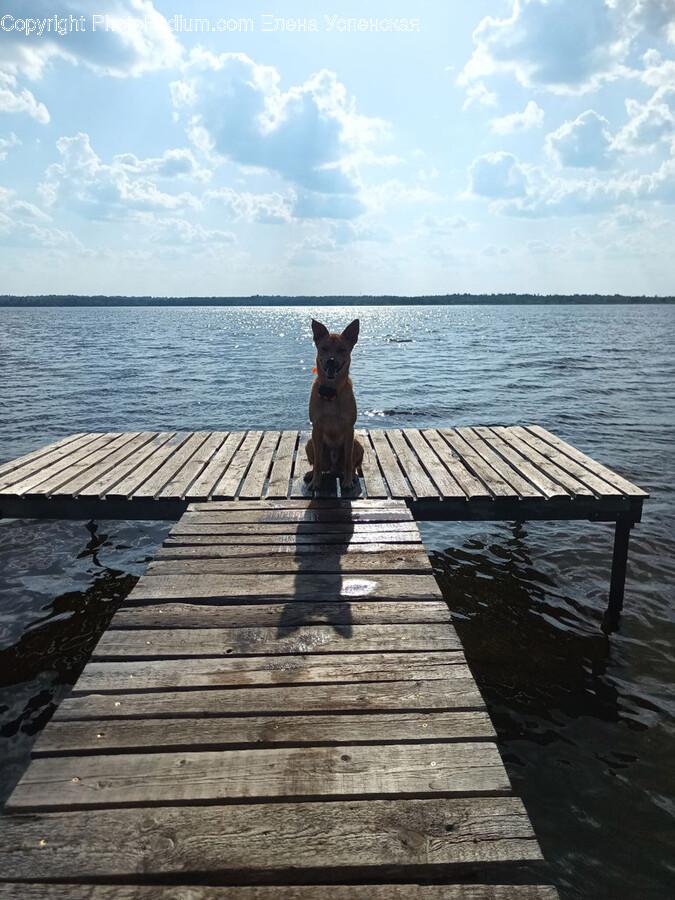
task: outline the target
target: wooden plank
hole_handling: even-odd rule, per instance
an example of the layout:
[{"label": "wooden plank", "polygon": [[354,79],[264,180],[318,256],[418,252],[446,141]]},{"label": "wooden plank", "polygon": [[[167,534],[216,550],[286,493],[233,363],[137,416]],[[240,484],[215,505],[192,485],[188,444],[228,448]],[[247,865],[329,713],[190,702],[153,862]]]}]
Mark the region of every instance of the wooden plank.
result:
[{"label": "wooden plank", "polygon": [[[138,719],[194,717],[224,717],[236,715],[279,715],[289,713],[335,713],[356,711],[484,709],[483,700],[470,674],[464,673],[466,677],[452,677],[442,680],[365,683],[340,683],[227,689],[223,690],[187,690],[171,692],[92,694],[66,697],[56,711],[52,720],[57,721],[120,719]],[[456,666],[452,670],[465,668]]]},{"label": "wooden plank", "polygon": [[224,442],[212,458],[201,474],[188,490],[187,497],[194,500],[207,500],[211,495],[219,481],[220,481],[246,436],[244,431],[229,433]]},{"label": "wooden plank", "polygon": [[461,486],[450,473],[437,454],[423,437],[419,429],[404,429],[403,434],[414,450],[424,468],[428,473],[443,498],[453,497],[463,499],[467,496]]},{"label": "wooden plank", "polygon": [[385,432],[378,430],[369,431],[370,438],[390,494],[395,498],[412,498],[413,494],[390,446],[386,439]]},{"label": "wooden plank", "polygon": [[380,534],[384,529],[388,534],[415,535],[415,539],[419,539],[419,529],[415,521],[396,523],[313,523],[249,524],[201,524],[195,525],[185,524],[184,517],[170,531],[170,536],[210,536],[224,538],[232,536],[247,540],[252,537],[262,537],[277,540],[284,536],[299,540],[303,538],[314,540],[316,536],[336,535],[343,541],[346,534],[350,542],[361,536],[367,541],[369,534]]},{"label": "wooden plank", "polygon": [[531,484],[524,478],[508,463],[504,460],[481,438],[476,433],[472,428],[458,428],[456,433],[481,456],[485,462],[511,486],[521,498],[535,498],[543,496],[542,492]]},{"label": "wooden plank", "polygon": [[648,498],[649,494],[618,474],[570,445],[540,426],[527,426],[528,430],[585,468],[592,474],[599,477],[617,489],[627,497]]},{"label": "wooden plank", "polygon": [[620,490],[590,472],[581,465],[525,428],[519,427],[514,430],[527,446],[531,448],[563,470],[571,474],[581,483],[587,486],[595,496],[603,498],[614,498],[623,496]]},{"label": "wooden plank", "polygon": [[265,484],[272,465],[274,455],[281,436],[279,431],[265,431],[260,444],[256,451],[240,490],[239,496],[244,499],[261,498],[264,491]]},{"label": "wooden plank", "polygon": [[[316,900],[317,886],[280,885],[247,887],[211,887],[197,886],[181,887],[138,885],[96,885],[52,884],[31,885],[21,884],[0,884],[0,899],[5,900]],[[558,900],[559,896],[554,887],[525,885],[465,885],[369,884],[341,886],[322,885],[319,891],[323,900]]]},{"label": "wooden plank", "polygon": [[149,479],[161,468],[164,464],[183,444],[189,438],[189,432],[172,433],[167,440],[162,440],[150,456],[132,470],[121,480],[107,490],[106,497],[113,499],[128,499]]},{"label": "wooden plank", "polygon": [[264,432],[260,431],[248,431],[227,468],[215,487],[212,494],[214,499],[233,499],[237,494],[240,485],[249,467],[262,440]]},{"label": "wooden plank", "polygon": [[491,493],[482,481],[473,475],[466,465],[455,453],[438,431],[433,429],[425,429],[421,432],[423,437],[439,458],[464,492],[468,499],[493,497]]},{"label": "wooden plank", "polygon": [[210,433],[204,432],[206,439],[198,448],[194,454],[180,470],[158,494],[159,498],[171,498],[182,499],[188,493],[193,482],[197,480],[226,440],[229,432],[218,432]]},{"label": "wooden plank", "polygon": [[238,509],[234,502],[230,509],[219,511],[186,512],[180,520],[185,524],[252,524],[261,525],[266,524],[295,523],[305,525],[312,523],[346,523],[350,525],[354,523],[394,523],[415,521],[409,509],[405,508],[395,510],[379,509],[357,509],[323,508],[262,510]]},{"label": "wooden plank", "polygon": [[464,655],[460,650],[417,653],[354,654],[350,653],[325,655],[317,654],[239,657],[162,659],[130,662],[88,662],[73,689],[73,694],[206,687],[236,687],[248,685],[327,683],[342,681],[365,682],[445,679],[448,675],[448,667],[466,664]]},{"label": "wooden plank", "polygon": [[367,652],[457,650],[462,648],[452,625],[440,625],[432,629],[425,625],[354,625],[343,627],[334,625],[293,626],[284,628],[218,628],[182,630],[110,630],[104,633],[92,654],[92,659],[141,659],[175,657],[271,655],[306,653],[363,653]]},{"label": "wooden plank", "polygon": [[214,552],[208,557],[191,558],[191,553],[182,553],[177,549],[167,555],[160,551],[146,569],[146,576],[194,574],[234,574],[253,575],[259,573],[297,574],[384,573],[432,573],[429,558],[424,550],[409,548],[404,550],[365,554],[310,554],[295,556],[288,554],[269,554],[243,557],[221,556]]},{"label": "wooden plank", "polygon": [[174,493],[172,482],[179,476],[182,469],[205,442],[208,438],[208,432],[188,433],[186,438],[152,475],[131,493],[132,500],[143,499],[155,499],[167,488],[170,495]]},{"label": "wooden plank", "polygon": [[356,600],[365,598],[399,600],[437,600],[442,595],[435,581],[431,575],[382,575],[374,573],[368,576],[313,576],[307,579],[284,575],[193,575],[155,576],[141,579],[128,598],[127,603],[160,599],[192,600],[202,598],[212,602],[220,600],[231,601],[238,599],[271,598],[303,600]]},{"label": "wooden plank", "polygon": [[[7,496],[23,496],[29,493],[40,493],[42,484],[46,483],[55,476],[61,476],[75,465],[93,453],[99,448],[107,445],[117,437],[115,433],[97,434],[93,440],[88,440],[88,436],[75,448],[69,454],[65,453],[69,446],[63,448],[64,453],[49,466],[39,467],[39,461],[34,462],[35,470],[22,479],[2,488],[2,493]],[[29,465],[26,471],[33,466]]]},{"label": "wooden plank", "polygon": [[311,431],[305,430],[300,432],[296,454],[293,464],[290,493],[290,498],[299,499],[307,498],[308,492],[304,479],[304,475],[311,468],[308,461],[305,448],[307,443],[311,436]]},{"label": "wooden plank", "polygon": [[300,556],[322,554],[369,554],[420,549],[420,542],[411,532],[406,536],[410,539],[405,543],[406,535],[384,532],[370,535],[378,544],[364,539],[343,543],[350,537],[343,535],[299,535],[304,540],[297,540],[291,536],[284,535],[267,538],[260,537],[257,541],[238,536],[213,537],[209,536],[188,536],[184,538],[167,539],[163,546],[161,559],[191,558],[257,557],[264,553],[268,555],[293,555]]},{"label": "wooden plank", "polygon": [[527,431],[514,427],[508,427],[498,426],[491,429],[494,433],[528,459],[539,469],[547,474],[550,478],[559,483],[570,493],[574,496],[594,496],[592,490],[530,445],[526,441]]},{"label": "wooden plank", "polygon": [[349,743],[404,742],[491,740],[497,739],[485,710],[450,711],[333,714],[253,716],[229,717],[224,724],[223,719],[148,719],[140,725],[138,720],[71,721],[65,722],[52,721],[41,734],[32,751],[34,758],[79,753],[108,753],[117,751],[168,750],[245,746],[310,745]]},{"label": "wooden plank", "polygon": [[201,604],[164,604],[120,609],[113,617],[110,628],[183,628],[285,626],[313,624],[323,622],[333,624],[393,624],[450,622],[450,615],[446,602],[405,603],[368,601],[362,603],[346,602],[275,604],[238,605],[226,607]]},{"label": "wooden plank", "polygon": [[460,433],[451,429],[439,429],[438,433],[459,457],[464,466],[480,480],[490,494],[496,497],[506,497],[519,499],[518,493],[509,482],[482,457],[472,444],[468,443]]},{"label": "wooden plank", "polygon": [[198,513],[227,512],[233,509],[244,511],[305,510],[353,510],[406,511],[408,507],[404,500],[382,499],[375,500],[356,498],[352,499],[333,497],[306,497],[302,499],[285,498],[277,499],[271,499],[267,497],[260,499],[244,499],[240,497],[235,500],[223,501],[212,500],[207,502],[195,502],[189,504],[186,511],[192,513]]},{"label": "wooden plank", "polygon": [[108,448],[101,451],[101,459],[95,467],[89,467],[81,474],[62,484],[52,492],[52,496],[58,497],[64,495],[76,497],[90,485],[98,483],[110,473],[117,469],[124,461],[134,456],[151,442],[154,436],[152,432],[137,433],[127,442],[122,441],[120,448],[113,452],[106,452]]},{"label": "wooden plank", "polygon": [[529,457],[525,457],[513,448],[490,428],[478,427],[471,430],[476,434],[493,450],[503,458],[514,470],[535,487],[548,499],[554,498],[569,499],[571,495],[556,482],[551,479],[531,462]]},{"label": "wooden plank", "polygon": [[418,457],[404,438],[403,434],[398,428],[386,431],[387,438],[398,459],[399,463],[418,499],[436,498],[440,495],[426,473]]},{"label": "wooden plank", "polygon": [[79,491],[78,496],[85,498],[99,497],[103,498],[111,488],[126,478],[143,464],[173,436],[174,432],[154,433],[149,443],[138,448],[127,458],[122,462],[117,463],[107,474],[102,475]]},{"label": "wooden plank", "polygon": [[39,485],[39,493],[49,496],[56,495],[73,496],[77,489],[96,479],[97,475],[108,469],[109,465],[108,460],[119,452],[129,452],[127,448],[134,438],[139,437],[138,433],[127,433],[118,435],[109,442],[89,454],[78,462],[74,462],[61,472]]},{"label": "wooden plank", "polygon": [[[78,433],[66,437],[16,458],[8,460],[0,466],[0,484],[6,483],[9,474],[39,460],[43,461],[53,453],[65,447],[69,444],[84,437],[86,433]],[[19,475],[20,478],[24,476]]]},{"label": "wooden plank", "polygon": [[294,456],[298,439],[298,431],[283,431],[281,437],[271,471],[266,494],[266,498],[286,498],[289,492]]},{"label": "wooden plank", "polygon": [[407,745],[348,745],[291,748],[189,751],[181,753],[155,753],[34,759],[15,789],[5,808],[8,813],[74,808],[78,809],[203,801],[229,801],[242,799],[371,797],[398,799],[402,796],[496,795],[509,793],[510,784],[496,747],[489,742]]},{"label": "wooden plank", "polygon": [[364,453],[361,468],[366,494],[369,499],[376,498],[386,498],[388,495],[386,485],[381,473],[377,459],[367,430],[358,429],[355,433],[362,445]]},{"label": "wooden plank", "polygon": [[3,860],[3,878],[31,880],[38,870],[42,879],[129,878],[141,873],[175,874],[186,880],[192,873],[232,878],[235,873],[288,871],[296,873],[304,868],[321,869],[339,879],[339,867],[354,870],[381,866],[430,869],[451,865],[474,866],[502,861],[539,860],[541,855],[523,805],[516,797],[407,800],[237,804],[228,807],[225,815],[221,806],[174,806],[146,809],[114,809],[11,817],[11,842]]}]

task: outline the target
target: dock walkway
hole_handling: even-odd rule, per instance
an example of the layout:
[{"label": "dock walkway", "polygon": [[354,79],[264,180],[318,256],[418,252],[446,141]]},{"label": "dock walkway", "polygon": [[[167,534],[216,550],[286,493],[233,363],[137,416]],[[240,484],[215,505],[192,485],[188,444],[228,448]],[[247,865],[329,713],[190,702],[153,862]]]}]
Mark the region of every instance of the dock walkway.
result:
[{"label": "dock walkway", "polygon": [[522,802],[514,796],[495,743],[494,731],[434,578],[415,521],[404,501],[304,500],[214,502],[190,505],[101,639],[70,696],[63,701],[34,747],[33,760],[10,799],[4,817],[0,898],[16,900],[217,900],[404,898],[408,900],[554,900],[556,891],[533,884],[541,854]]}]

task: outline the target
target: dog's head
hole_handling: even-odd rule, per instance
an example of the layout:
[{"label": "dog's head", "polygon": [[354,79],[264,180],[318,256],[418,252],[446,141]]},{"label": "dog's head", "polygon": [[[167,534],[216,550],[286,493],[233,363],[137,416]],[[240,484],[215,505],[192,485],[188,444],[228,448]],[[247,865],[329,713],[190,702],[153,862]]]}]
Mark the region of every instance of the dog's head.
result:
[{"label": "dog's head", "polygon": [[348,376],[351,359],[351,353],[358,340],[359,330],[359,319],[354,320],[341,334],[330,333],[324,325],[312,319],[312,328],[314,342],[317,348],[317,366],[319,377],[329,382],[341,381]]}]

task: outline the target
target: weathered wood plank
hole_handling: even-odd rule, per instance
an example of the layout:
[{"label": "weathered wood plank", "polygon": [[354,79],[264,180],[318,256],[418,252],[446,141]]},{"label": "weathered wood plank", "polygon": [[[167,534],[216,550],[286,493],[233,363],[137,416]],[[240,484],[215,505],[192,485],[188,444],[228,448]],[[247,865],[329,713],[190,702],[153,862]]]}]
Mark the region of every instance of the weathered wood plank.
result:
[{"label": "weathered wood plank", "polygon": [[274,455],[281,436],[279,431],[266,431],[252,461],[241,488],[239,495],[242,499],[258,498],[262,496],[266,480],[271,468]]},{"label": "weathered wood plank", "polygon": [[217,606],[203,604],[173,603],[120,609],[111,620],[110,628],[186,628],[284,626],[303,625],[324,623],[345,625],[412,624],[450,622],[450,614],[446,602],[405,603],[368,601],[360,602],[312,602],[306,603]]},{"label": "weathered wood plank", "polygon": [[132,500],[153,498],[157,497],[168,488],[169,495],[173,494],[173,485],[174,479],[178,480],[182,469],[187,464],[208,438],[208,432],[190,433],[186,439],[143,484],[131,493]]},{"label": "weathered wood plank", "polygon": [[186,512],[181,521],[185,524],[273,524],[292,523],[302,525],[313,523],[325,524],[339,522],[349,524],[374,522],[381,523],[394,523],[415,521],[409,509],[350,509],[330,508],[238,510],[236,502],[230,510],[212,511]]},{"label": "weathered wood plank", "polygon": [[523,477],[506,461],[498,454],[471,428],[457,428],[457,434],[481,456],[487,464],[503,478],[516,492],[522,498],[535,498],[543,496],[542,492]]},{"label": "weathered wood plank", "polygon": [[284,498],[288,497],[295,451],[298,439],[298,431],[283,431],[281,437],[271,471],[266,494],[266,498]]},{"label": "weathered wood plank", "polygon": [[38,492],[47,496],[58,495],[72,496],[78,487],[82,487],[97,477],[97,473],[108,467],[108,458],[120,451],[125,452],[133,439],[139,437],[137,433],[119,434],[108,442],[78,461],[71,461],[67,468],[39,484]]},{"label": "weathered wood plank", "polygon": [[20,780],[5,808],[8,813],[74,808],[91,809],[104,807],[242,799],[370,797],[398,799],[402,796],[496,795],[509,793],[510,784],[496,746],[488,742],[443,744],[347,745],[315,747],[199,751],[67,757],[34,760]]},{"label": "weathered wood plank", "polygon": [[115,499],[128,499],[149,479],[155,474],[174,453],[178,451],[191,434],[188,432],[179,432],[172,435],[166,440],[159,443],[155,450],[139,465],[134,468],[122,479],[118,481],[106,491],[106,496]]},{"label": "weathered wood plank", "polygon": [[419,458],[404,438],[403,433],[397,429],[393,429],[386,432],[390,444],[395,453],[404,472],[417,497],[421,499],[438,498],[438,492],[425,471]]},{"label": "weathered wood plank", "polygon": [[422,433],[423,437],[449,471],[451,475],[457,482],[468,499],[479,498],[490,498],[492,495],[483,482],[472,473],[436,429],[424,429]]},{"label": "weathered wood plank", "polygon": [[[3,495],[19,497],[35,492],[40,493],[42,489],[42,485],[48,482],[53,483],[52,479],[56,476],[65,480],[63,473],[69,471],[71,467],[86,459],[98,449],[109,444],[119,436],[115,433],[98,434],[91,442],[86,437],[78,448],[67,454],[60,457],[47,467],[38,467],[39,460],[35,464],[36,470],[22,479],[2,488]],[[32,468],[29,465],[26,469]]]},{"label": "weathered wood plank", "polygon": [[198,500],[208,500],[242,443],[246,435],[246,432],[234,432],[229,434],[203,471],[189,489],[186,495],[189,499]]},{"label": "weathered wood plank", "polygon": [[467,664],[464,655],[460,650],[420,653],[316,654],[269,656],[164,659],[134,661],[88,662],[73,689],[73,694],[187,688],[235,687],[249,685],[331,683],[343,681],[364,682],[447,679],[448,667]]},{"label": "weathered wood plank", "polygon": [[206,438],[193,455],[160,491],[158,495],[161,498],[174,498],[181,499],[188,493],[190,486],[202,473],[227,438],[228,432],[217,432],[211,433],[205,432]]},{"label": "weathered wood plank", "polygon": [[214,499],[221,499],[225,500],[234,498],[245,475],[254,458],[256,452],[263,438],[264,432],[260,431],[248,431],[244,439],[234,454],[230,463],[213,490],[212,495]]},{"label": "weathered wood plank", "polygon": [[127,599],[128,604],[151,600],[194,600],[202,598],[210,602],[260,599],[264,598],[290,600],[356,600],[365,598],[399,600],[438,600],[442,595],[432,575],[384,575],[373,573],[367,576],[327,575],[313,575],[310,579],[287,575],[172,575],[143,578],[135,587]]},{"label": "weathered wood plank", "polygon": [[335,713],[357,711],[483,709],[485,704],[468,670],[461,666],[452,666],[452,677],[437,680],[364,683],[340,683],[227,689],[221,690],[186,690],[171,692],[91,694],[66,697],[55,712],[53,721],[168,718],[203,716],[208,717],[223,717],[235,715],[280,715],[286,713]]},{"label": "weathered wood plank", "polygon": [[11,831],[3,861],[4,878],[30,880],[38,870],[42,879],[124,877],[151,872],[164,875],[179,874],[184,879],[192,873],[231,878],[238,872],[298,871],[304,868],[324,870],[339,881],[339,868],[386,867],[422,868],[542,859],[523,805],[518,799],[489,797],[418,800],[240,804],[228,807],[226,816],[220,807],[161,807],[151,810],[127,809],[15,816],[10,818]]},{"label": "weathered wood plank", "polygon": [[363,480],[368,499],[379,498],[385,498],[388,496],[386,486],[381,473],[377,458],[372,446],[368,433],[364,430],[359,429],[355,433],[362,445],[364,453],[361,468]]},{"label": "weathered wood plank", "polygon": [[570,498],[570,494],[559,484],[551,479],[531,462],[529,458],[523,456],[512,447],[491,429],[483,427],[471,429],[493,450],[498,454],[520,475],[540,491],[547,499],[556,498]]},{"label": "weathered wood plank", "polygon": [[222,719],[189,718],[136,720],[72,721],[52,721],[41,734],[32,751],[34,757],[88,753],[107,753],[123,751],[170,750],[248,746],[313,745],[348,743],[370,744],[375,742],[419,744],[428,741],[462,741],[495,740],[496,736],[488,715],[484,710],[448,711],[382,712],[372,713],[255,716],[228,717],[225,723]]},{"label": "weathered wood plank", "polygon": [[195,558],[189,553],[181,553],[177,549],[167,554],[160,551],[146,569],[146,575],[219,574],[242,574],[253,575],[259,573],[300,574],[381,573],[414,574],[432,573],[429,558],[424,550],[409,549],[388,552],[352,554],[329,553],[294,556],[287,554],[272,554],[242,557],[220,556],[213,550],[211,557],[202,556]]},{"label": "weathered wood plank", "polygon": [[483,457],[472,444],[468,443],[460,433],[452,429],[439,429],[437,433],[445,440],[451,449],[459,458],[465,468],[481,481],[488,493],[495,497],[506,497],[518,499],[519,495],[510,483],[504,478],[500,472],[487,463]]},{"label": "weathered wood plank", "polygon": [[539,452],[532,446],[528,444],[525,438],[528,434],[523,428],[497,426],[490,429],[498,436],[528,459],[551,478],[559,483],[570,493],[574,496],[594,496],[592,490]]},{"label": "weathered wood plank", "polygon": [[84,487],[78,492],[78,496],[84,498],[105,497],[108,491],[117,484],[121,482],[143,465],[153,456],[155,452],[165,444],[175,435],[172,431],[163,433],[153,434],[152,439],[146,444],[137,448],[125,460],[118,463],[112,469]]},{"label": "weathered wood plank", "polygon": [[270,555],[280,554],[300,556],[322,554],[330,555],[367,554],[379,554],[388,551],[396,552],[419,549],[419,541],[410,533],[408,543],[404,543],[405,536],[385,532],[371,535],[378,543],[366,542],[361,535],[359,540],[350,539],[350,543],[343,543],[347,538],[338,535],[300,536],[303,540],[296,540],[290,536],[272,536],[255,541],[237,536],[217,538],[205,536],[191,536],[169,539],[164,542],[161,559],[196,558],[254,557],[263,553]]},{"label": "weathered wood plank", "polygon": [[247,655],[298,653],[323,653],[455,650],[462,649],[453,626],[439,624],[434,628],[424,625],[357,625],[343,626],[336,624],[303,626],[280,628],[218,628],[182,630],[108,630],[101,638],[92,655],[93,660],[118,659]]},{"label": "weathered wood plank", "polygon": [[308,523],[248,524],[186,524],[184,516],[170,531],[170,536],[217,536],[223,538],[231,536],[239,536],[247,540],[251,537],[260,537],[278,540],[280,536],[287,536],[299,540],[306,538],[313,540],[315,536],[336,535],[344,542],[346,534],[349,541],[357,540],[359,535],[368,540],[370,534],[385,531],[389,534],[414,535],[417,540],[420,534],[418,526],[414,521],[397,523]]},{"label": "weathered wood plank", "polygon": [[[239,887],[168,886],[47,884],[35,885],[21,884],[0,884],[0,899],[5,900],[316,900],[317,885],[304,886],[286,885]],[[323,900],[558,900],[558,893],[553,887],[524,885],[462,885],[370,884],[342,886],[321,885],[320,893]]]},{"label": "weathered wood plank", "polygon": [[82,447],[101,436],[95,433],[79,433],[57,443],[33,452],[17,459],[6,462],[0,470],[0,489],[4,491],[9,486],[24,480],[37,472],[42,472],[53,464],[75,452]]},{"label": "weathered wood plank", "polygon": [[640,498],[648,498],[649,494],[618,474],[570,445],[540,426],[527,426],[528,430],[585,468],[592,474],[599,477],[617,489],[626,496]]},{"label": "weathered wood plank", "polygon": [[386,433],[381,431],[371,431],[369,435],[390,494],[394,498],[413,498],[411,489],[386,438]]},{"label": "weathered wood plank", "polygon": [[444,498],[448,497],[465,498],[466,494],[454,477],[452,476],[435,451],[424,438],[418,429],[404,429],[403,434],[412,447],[420,461],[420,463],[429,474],[440,494]]},{"label": "weathered wood plank", "polygon": [[311,436],[311,431],[305,430],[300,432],[296,453],[293,465],[290,493],[290,497],[294,499],[302,499],[308,497],[308,491],[304,479],[304,475],[311,468],[308,461],[306,453],[306,445]]},{"label": "weathered wood plank", "polygon": [[356,498],[352,499],[333,497],[305,497],[300,500],[289,498],[272,499],[268,497],[260,499],[247,499],[237,498],[236,502],[214,500],[206,502],[198,502],[190,503],[186,511],[192,513],[202,513],[230,511],[233,507],[237,510],[259,511],[292,509],[297,510],[319,510],[330,509],[353,510],[381,510],[406,511],[408,507],[404,500],[384,499],[375,500]]},{"label": "weathered wood plank", "polygon": [[[120,447],[115,452],[110,452],[111,445],[103,450],[97,464],[85,469],[79,476],[75,475],[52,491],[51,495],[56,497],[64,495],[77,496],[90,485],[99,482],[125,462],[149,444],[155,436],[151,431],[137,434],[127,441],[122,441]],[[43,485],[40,492],[45,491]]]}]

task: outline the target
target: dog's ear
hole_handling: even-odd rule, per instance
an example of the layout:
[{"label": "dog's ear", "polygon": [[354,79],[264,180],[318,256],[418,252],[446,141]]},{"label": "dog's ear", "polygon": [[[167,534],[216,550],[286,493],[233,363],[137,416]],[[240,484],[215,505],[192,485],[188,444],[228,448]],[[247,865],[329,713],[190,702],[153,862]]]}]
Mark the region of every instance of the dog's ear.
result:
[{"label": "dog's ear", "polygon": [[328,329],[324,325],[313,319],[312,320],[312,325],[313,337],[314,343],[318,346],[319,342],[329,334]]},{"label": "dog's ear", "polygon": [[354,319],[344,330],[340,336],[353,348],[358,340],[360,324],[359,319]]}]

